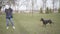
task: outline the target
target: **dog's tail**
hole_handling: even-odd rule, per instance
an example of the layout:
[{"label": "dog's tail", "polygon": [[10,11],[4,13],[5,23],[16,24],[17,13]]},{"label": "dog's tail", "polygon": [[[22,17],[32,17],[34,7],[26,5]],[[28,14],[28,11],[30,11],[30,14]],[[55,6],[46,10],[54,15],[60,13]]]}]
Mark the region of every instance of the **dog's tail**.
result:
[{"label": "dog's tail", "polygon": [[54,24],[53,20],[50,20],[50,23]]},{"label": "dog's tail", "polygon": [[53,20],[52,23],[53,24],[54,24]]}]

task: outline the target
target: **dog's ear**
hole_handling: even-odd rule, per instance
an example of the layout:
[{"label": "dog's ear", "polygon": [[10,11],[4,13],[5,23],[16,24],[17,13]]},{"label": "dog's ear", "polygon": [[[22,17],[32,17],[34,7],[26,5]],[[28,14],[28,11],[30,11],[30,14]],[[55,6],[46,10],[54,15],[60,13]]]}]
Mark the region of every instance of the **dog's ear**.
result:
[{"label": "dog's ear", "polygon": [[42,17],[41,19],[43,19]]},{"label": "dog's ear", "polygon": [[43,21],[43,19],[42,17],[40,21]]},{"label": "dog's ear", "polygon": [[42,17],[41,19],[43,19]]}]

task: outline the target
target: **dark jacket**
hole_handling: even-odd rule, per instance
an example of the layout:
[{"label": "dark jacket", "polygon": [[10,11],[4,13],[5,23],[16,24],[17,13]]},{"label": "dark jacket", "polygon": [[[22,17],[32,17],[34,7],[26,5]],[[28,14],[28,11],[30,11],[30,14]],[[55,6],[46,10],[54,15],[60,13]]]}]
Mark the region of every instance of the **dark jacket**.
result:
[{"label": "dark jacket", "polygon": [[12,13],[13,10],[10,8],[9,9],[5,9],[6,17],[6,18],[11,19],[9,18],[13,18]]}]

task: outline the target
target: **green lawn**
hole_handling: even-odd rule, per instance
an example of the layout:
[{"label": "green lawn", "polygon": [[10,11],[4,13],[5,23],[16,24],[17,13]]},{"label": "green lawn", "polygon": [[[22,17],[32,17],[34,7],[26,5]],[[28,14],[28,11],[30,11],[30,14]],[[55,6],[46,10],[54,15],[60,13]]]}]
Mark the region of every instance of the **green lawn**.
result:
[{"label": "green lawn", "polygon": [[[60,19],[60,14],[33,14],[33,17],[32,14],[16,14],[18,13],[14,14],[14,18],[13,18],[16,29],[14,30],[11,25],[11,23],[9,27],[10,27],[7,31],[6,26],[6,22],[5,15],[0,16],[0,34],[60,34],[60,21],[59,17]],[[45,28],[40,20],[42,17],[46,19],[50,19],[55,23],[50,25],[50,24],[45,25],[47,26]]]}]

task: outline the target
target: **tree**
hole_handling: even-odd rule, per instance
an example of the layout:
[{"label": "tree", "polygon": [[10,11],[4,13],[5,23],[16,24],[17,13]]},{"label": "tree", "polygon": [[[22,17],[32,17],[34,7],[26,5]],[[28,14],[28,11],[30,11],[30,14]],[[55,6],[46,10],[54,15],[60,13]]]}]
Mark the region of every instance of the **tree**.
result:
[{"label": "tree", "polygon": [[40,9],[40,13],[43,13],[43,11],[41,7]]},{"label": "tree", "polygon": [[60,8],[60,0],[59,1],[59,10]]},{"label": "tree", "polygon": [[50,13],[52,13],[52,9],[50,7],[49,12]]},{"label": "tree", "polygon": [[[57,6],[57,3],[59,0],[52,0],[53,7],[53,11],[54,13],[57,8],[56,6]],[[55,4],[56,4],[56,5],[55,5]]]},{"label": "tree", "polygon": [[1,14],[2,2],[2,0],[0,0],[0,14]]},{"label": "tree", "polygon": [[11,4],[15,5],[15,1],[17,0],[9,0],[8,2],[11,6]]},{"label": "tree", "polygon": [[42,0],[43,2],[43,13],[45,13],[46,5],[46,1],[48,0]]},{"label": "tree", "polygon": [[52,13],[52,9],[47,7],[45,11],[46,11],[47,15],[49,13]]},{"label": "tree", "polygon": [[0,6],[0,14],[2,14],[1,11],[2,6]]},{"label": "tree", "polygon": [[58,10],[59,14],[60,12],[60,7]]},{"label": "tree", "polygon": [[53,12],[54,10],[54,0],[52,0],[53,8]]},{"label": "tree", "polygon": [[34,1],[32,0],[32,17],[33,15],[33,9]]},{"label": "tree", "polygon": [[45,13],[49,13],[49,8],[47,7],[45,11],[47,12]]}]

